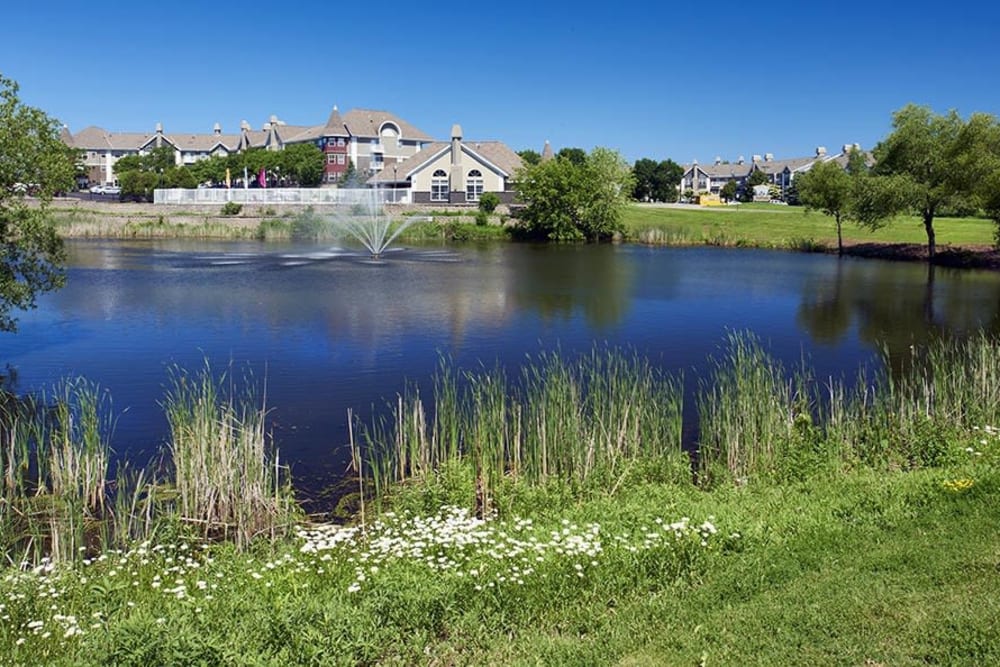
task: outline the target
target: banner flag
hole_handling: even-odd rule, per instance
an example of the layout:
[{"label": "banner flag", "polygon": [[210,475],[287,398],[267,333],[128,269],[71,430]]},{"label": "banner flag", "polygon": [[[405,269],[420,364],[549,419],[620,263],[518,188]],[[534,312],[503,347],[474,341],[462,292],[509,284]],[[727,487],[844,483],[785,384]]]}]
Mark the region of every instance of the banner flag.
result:
[{"label": "banner flag", "polygon": [[231,187],[231,177],[230,170],[227,166],[225,176],[225,184],[227,189]]},{"label": "banner flag", "polygon": [[265,168],[261,167],[258,177],[258,185],[262,188],[266,188],[267,186]]}]

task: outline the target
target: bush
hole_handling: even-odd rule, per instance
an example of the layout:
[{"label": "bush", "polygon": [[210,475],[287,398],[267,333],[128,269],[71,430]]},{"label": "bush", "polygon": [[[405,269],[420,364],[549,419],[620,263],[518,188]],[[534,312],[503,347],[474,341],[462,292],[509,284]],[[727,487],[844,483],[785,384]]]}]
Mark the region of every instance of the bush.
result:
[{"label": "bush", "polygon": [[[489,214],[494,212],[494,211],[500,203],[500,198],[495,192],[486,192],[481,195],[479,202],[479,212]],[[477,217],[477,224],[478,222],[478,215]]]},{"label": "bush", "polygon": [[478,226],[486,226],[489,222],[489,218],[488,213],[484,210],[480,210],[475,217],[475,224]]},{"label": "bush", "polygon": [[222,207],[221,211],[222,215],[227,216],[232,216],[239,215],[242,210],[242,205],[235,202],[230,201],[225,203]]}]

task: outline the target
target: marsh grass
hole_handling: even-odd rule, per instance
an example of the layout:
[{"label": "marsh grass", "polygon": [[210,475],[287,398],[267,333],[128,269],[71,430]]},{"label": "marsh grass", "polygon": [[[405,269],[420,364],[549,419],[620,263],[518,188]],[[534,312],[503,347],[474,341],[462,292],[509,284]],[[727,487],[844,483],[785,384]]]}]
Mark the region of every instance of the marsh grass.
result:
[{"label": "marsh grass", "polygon": [[260,536],[273,539],[289,531],[297,516],[289,482],[265,428],[266,407],[263,398],[257,399],[251,377],[239,385],[226,373],[216,378],[207,364],[199,373],[191,374],[176,368],[171,372],[171,385],[163,404],[171,430],[170,449],[180,519],[195,526],[203,536],[229,538],[242,548]]},{"label": "marsh grass", "polygon": [[984,333],[962,340],[936,339],[923,348],[914,348],[894,371],[887,350],[877,371],[861,368],[852,384],[834,377],[818,383],[805,364],[790,373],[749,333],[730,334],[722,356],[715,360],[710,376],[701,383],[698,401],[700,431],[699,448],[700,473],[708,480],[724,472],[741,484],[754,477],[778,480],[799,477],[824,467],[865,465],[893,469],[944,465],[960,454],[958,446],[975,425],[995,423],[1000,415],[1000,352],[997,341]]},{"label": "marsh grass", "polygon": [[802,392],[809,379],[806,375],[789,378],[781,363],[769,355],[755,336],[744,333],[729,333],[721,357],[714,358],[709,376],[702,380],[697,403],[700,428],[699,455],[701,474],[707,476],[713,468],[723,464],[737,482],[745,483],[753,476],[773,473],[790,448],[796,421],[809,412],[809,398]]},{"label": "marsh grass", "polygon": [[610,349],[598,349],[571,361],[555,351],[529,358],[513,381],[502,367],[460,370],[443,360],[434,381],[434,401],[431,420],[418,391],[412,387],[398,397],[389,418],[357,426],[368,458],[364,473],[372,478],[372,493],[379,504],[399,483],[435,488],[446,479],[461,480],[456,491],[482,515],[510,500],[499,497],[511,492],[511,486],[565,486],[572,489],[597,488],[613,490],[640,460],[663,460],[681,454],[682,383],[660,373],[636,355]]},{"label": "marsh grass", "polygon": [[112,513],[106,502],[110,453],[109,442],[112,425],[109,420],[109,397],[96,386],[83,380],[63,381],[50,395],[43,394],[25,399],[7,398],[0,420],[0,468],[2,476],[0,504],[0,548],[8,560],[36,560],[45,554],[55,560],[71,558],[81,549],[110,547],[115,536],[101,529],[102,522]]}]

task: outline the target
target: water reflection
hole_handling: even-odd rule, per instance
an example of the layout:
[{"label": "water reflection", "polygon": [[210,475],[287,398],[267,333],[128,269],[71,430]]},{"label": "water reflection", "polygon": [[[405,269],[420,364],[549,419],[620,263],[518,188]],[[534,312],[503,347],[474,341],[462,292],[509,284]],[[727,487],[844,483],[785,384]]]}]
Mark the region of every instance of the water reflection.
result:
[{"label": "water reflection", "polygon": [[918,264],[900,264],[844,258],[835,262],[829,275],[811,276],[802,284],[802,300],[796,320],[816,342],[834,344],[846,340],[856,325],[859,339],[872,346],[882,346],[894,361],[905,358],[912,346],[918,346],[938,337],[964,338],[981,331],[1000,332],[1000,282],[996,273],[937,268]]}]

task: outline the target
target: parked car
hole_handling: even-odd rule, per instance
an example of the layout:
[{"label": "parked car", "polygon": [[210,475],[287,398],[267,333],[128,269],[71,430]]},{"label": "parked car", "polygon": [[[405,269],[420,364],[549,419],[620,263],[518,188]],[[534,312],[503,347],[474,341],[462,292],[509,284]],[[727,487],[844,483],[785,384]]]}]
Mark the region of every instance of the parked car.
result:
[{"label": "parked car", "polygon": [[88,191],[93,194],[119,195],[121,191],[121,187],[110,184],[97,184],[90,187]]}]

